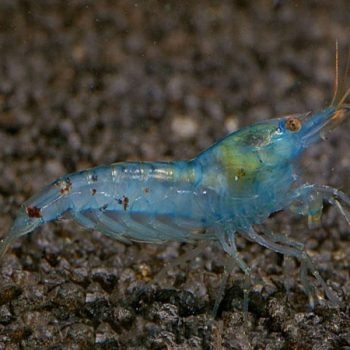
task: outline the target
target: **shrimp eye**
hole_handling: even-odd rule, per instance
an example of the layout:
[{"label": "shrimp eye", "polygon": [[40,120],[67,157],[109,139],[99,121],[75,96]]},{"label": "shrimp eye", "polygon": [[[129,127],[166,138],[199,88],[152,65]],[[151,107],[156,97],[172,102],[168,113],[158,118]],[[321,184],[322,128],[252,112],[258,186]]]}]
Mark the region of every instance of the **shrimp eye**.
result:
[{"label": "shrimp eye", "polygon": [[297,118],[295,117],[291,117],[289,118],[288,118],[285,124],[285,128],[293,132],[296,132],[300,130],[302,125],[301,121]]}]

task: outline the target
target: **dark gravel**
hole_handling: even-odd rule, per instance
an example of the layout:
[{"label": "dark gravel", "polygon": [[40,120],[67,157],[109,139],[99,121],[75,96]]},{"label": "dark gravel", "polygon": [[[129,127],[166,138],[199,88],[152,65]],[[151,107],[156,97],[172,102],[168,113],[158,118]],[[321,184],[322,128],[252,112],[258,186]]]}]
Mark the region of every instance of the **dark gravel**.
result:
[{"label": "dark gravel", "polygon": [[[289,113],[320,109],[330,101],[333,88],[335,39],[339,40],[341,57],[345,60],[350,37],[350,4],[347,0],[332,2],[328,0],[300,1],[124,1],[0,0],[0,177],[1,235],[6,234],[20,204],[46,184],[65,173],[113,161],[175,159],[192,157],[231,130],[259,120]],[[249,242],[238,241],[242,255],[253,268],[256,283],[252,292],[247,326],[242,321],[242,274],[236,269],[229,281],[217,320],[211,321],[210,314],[222,273],[221,251],[209,246],[202,255],[185,266],[173,268],[160,286],[144,287],[165,264],[186,250],[188,246],[171,243],[165,246],[138,244],[127,246],[109,239],[96,232],[87,232],[68,222],[50,224],[15,243],[2,262],[0,268],[0,349],[346,349],[350,349],[350,248],[349,229],[343,219],[331,208],[326,208],[322,229],[308,231],[302,219],[281,212],[269,221],[271,227],[304,242],[323,276],[343,302],[343,306],[334,307],[324,300],[312,313],[298,280],[298,264]],[[350,193],[349,128],[347,121],[329,140],[311,149],[302,162],[307,177],[315,182],[329,184]]]}]

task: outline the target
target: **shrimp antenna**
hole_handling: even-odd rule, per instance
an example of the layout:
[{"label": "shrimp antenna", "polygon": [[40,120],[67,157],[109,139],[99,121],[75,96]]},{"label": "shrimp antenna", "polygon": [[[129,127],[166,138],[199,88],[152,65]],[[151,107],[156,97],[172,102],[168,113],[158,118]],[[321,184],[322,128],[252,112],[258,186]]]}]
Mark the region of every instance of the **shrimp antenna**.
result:
[{"label": "shrimp antenna", "polygon": [[338,106],[342,107],[346,106],[347,108],[349,105],[350,104],[345,105],[344,102],[350,94],[350,88],[348,88],[341,99],[338,104]]},{"label": "shrimp antenna", "polygon": [[[345,70],[345,74],[342,83],[343,83],[343,87],[345,88],[347,81],[349,77],[350,59],[350,48],[348,51],[347,57],[347,61]],[[350,88],[347,88],[345,91],[344,95],[343,95],[338,104],[338,106],[342,106],[349,95],[350,93]]]},{"label": "shrimp antenna", "polygon": [[336,64],[335,81],[335,85],[334,83],[335,88],[333,97],[331,105],[337,108],[343,108],[346,100],[350,94],[350,88],[346,85],[349,77],[350,65],[350,49],[349,47],[344,73],[344,75],[340,80],[339,75],[339,68],[340,64],[339,55],[339,48],[338,41],[336,41]]},{"label": "shrimp antenna", "polygon": [[334,92],[331,104],[331,106],[333,106],[336,100],[338,94],[339,82],[339,47],[338,40],[336,40],[336,46],[335,65],[335,77],[334,88]]}]

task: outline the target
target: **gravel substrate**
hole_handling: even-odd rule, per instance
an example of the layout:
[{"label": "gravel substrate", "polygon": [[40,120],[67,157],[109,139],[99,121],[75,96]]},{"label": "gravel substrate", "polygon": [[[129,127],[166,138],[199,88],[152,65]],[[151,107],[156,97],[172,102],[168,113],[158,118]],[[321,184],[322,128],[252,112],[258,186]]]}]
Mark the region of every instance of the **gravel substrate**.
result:
[{"label": "gravel substrate", "polygon": [[[2,237],[7,233],[20,204],[50,182],[63,174],[101,164],[125,160],[163,160],[191,158],[228,132],[256,121],[286,114],[320,109],[330,102],[333,91],[335,51],[335,39],[339,40],[341,58],[345,61],[350,43],[350,1],[319,0],[294,2],[281,0],[228,1],[0,0],[0,223]],[[250,242],[239,240],[239,248],[245,261],[252,267],[255,284],[250,296],[250,307],[247,324],[243,324],[242,299],[242,273],[236,268],[230,278],[218,317],[213,321],[210,315],[223,271],[223,254],[219,248],[208,246],[202,255],[182,267],[169,268],[167,277],[158,285],[148,284],[164,265],[186,251],[190,246],[171,243],[164,245],[136,244],[128,246],[94,232],[85,231],[73,223],[64,221],[47,225],[14,243],[0,265],[0,349],[324,349],[350,349],[350,230],[345,221],[333,208],[325,207],[322,229],[308,230],[304,219],[285,213],[279,213],[268,220],[270,227],[304,243],[326,281],[344,303],[334,307],[325,299],[311,311],[298,279],[299,264]],[[310,149],[302,160],[301,169],[309,181],[331,185],[350,193],[350,122],[346,121],[328,140]]]}]

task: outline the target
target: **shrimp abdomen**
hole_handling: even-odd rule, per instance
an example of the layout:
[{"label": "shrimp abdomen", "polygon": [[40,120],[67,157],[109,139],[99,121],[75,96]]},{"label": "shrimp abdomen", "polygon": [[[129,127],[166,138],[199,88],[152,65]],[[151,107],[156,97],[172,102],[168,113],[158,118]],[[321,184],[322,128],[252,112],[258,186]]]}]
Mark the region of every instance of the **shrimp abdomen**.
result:
[{"label": "shrimp abdomen", "polygon": [[191,161],[181,161],[179,162],[158,162],[154,163],[136,162],[117,163],[107,166],[102,166],[67,175],[56,180],[24,203],[9,234],[0,248],[5,251],[7,245],[20,236],[29,233],[42,224],[64,216],[70,217],[85,227],[99,230],[108,235],[118,239],[157,242],[172,240],[187,241],[196,236],[198,232],[203,233],[206,222],[206,214],[200,192],[196,193],[196,188],[201,174],[195,163]]}]

